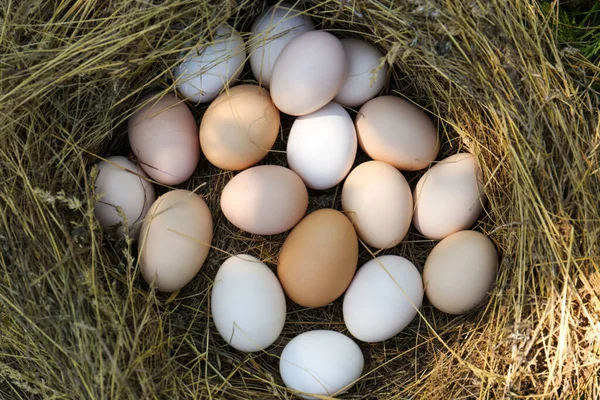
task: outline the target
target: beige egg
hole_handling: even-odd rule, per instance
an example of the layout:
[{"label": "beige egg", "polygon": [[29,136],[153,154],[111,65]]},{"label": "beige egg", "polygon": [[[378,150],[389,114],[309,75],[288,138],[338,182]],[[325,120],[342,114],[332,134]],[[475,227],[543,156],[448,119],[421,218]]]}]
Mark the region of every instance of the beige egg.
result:
[{"label": "beige egg", "polygon": [[467,153],[460,153],[442,160],[431,168],[421,177],[414,190],[414,210],[413,223],[419,232],[431,239],[439,240],[453,233],[470,228],[475,222],[481,213],[484,196],[480,169],[474,157]]},{"label": "beige egg", "polygon": [[331,209],[320,209],[308,215],[293,229],[285,241],[279,256],[277,273],[285,292],[291,300],[300,305],[307,307],[319,307],[330,303],[339,297],[346,289],[352,280],[357,266],[358,258],[358,243],[355,230],[349,219],[341,212]]},{"label": "beige egg", "polygon": [[348,61],[342,44],[336,37],[329,33],[322,31],[309,31],[293,39],[285,46],[274,64],[270,86],[272,99],[277,108],[286,114],[298,116],[308,114],[317,110],[329,103],[334,98],[346,79],[348,68]]},{"label": "beige egg", "polygon": [[425,292],[431,304],[441,311],[451,314],[462,314],[476,307],[484,300],[494,284],[497,271],[498,254],[491,240],[481,233],[474,231],[460,231],[445,238],[434,247],[426,261],[423,272],[423,279],[425,287]]},{"label": "beige egg", "polygon": [[354,224],[359,237],[366,243],[371,246],[382,249],[395,246],[405,237],[409,229],[412,216],[413,202],[410,188],[404,176],[395,168],[388,164],[378,161],[371,161],[359,165],[347,177],[342,190],[342,207]]},{"label": "beige egg", "polygon": [[173,94],[169,93],[159,98],[154,95],[142,99],[140,103],[145,104],[130,117],[128,122],[129,140],[133,152],[137,157],[144,171],[155,180],[161,183],[171,185],[182,183],[192,175],[199,161],[200,147],[198,139],[198,127],[192,114],[186,105]]},{"label": "beige egg", "polygon": [[181,288],[191,281],[201,268],[209,252],[213,234],[213,225],[211,213],[203,199],[197,195],[187,190],[173,190],[159,197],[151,207],[142,227],[139,243],[140,264],[143,277],[149,283],[153,282],[158,290],[164,292],[171,292]]},{"label": "beige egg", "polygon": [[436,158],[439,148],[439,141],[435,126],[426,114],[413,104],[403,99],[392,96],[381,96],[370,100],[361,107],[356,117],[356,128],[360,147],[373,159],[385,162],[401,170],[408,171],[414,171],[424,169]]},{"label": "beige egg", "polygon": [[229,170],[241,170],[249,167],[257,163],[266,156],[273,146],[277,138],[280,120],[279,112],[273,104],[268,91],[255,85],[241,85],[229,89],[214,100],[206,111],[201,121],[199,133],[201,149],[208,161],[219,168]]},{"label": "beige egg", "polygon": [[[141,168],[123,156],[112,156],[97,164],[97,176],[95,182],[95,193],[102,196],[95,204],[95,215],[103,227],[108,227],[119,225],[117,232],[121,237],[125,234],[123,214],[126,216],[130,235],[135,238],[146,214],[156,197],[153,185],[147,180],[147,176]],[[118,211],[120,207],[122,214]]]},{"label": "beige egg", "polygon": [[291,170],[280,166],[266,165],[250,168],[236,175],[224,188],[221,195],[220,205],[224,215],[235,226],[249,233],[264,235],[269,235],[281,233],[290,229],[302,219],[308,207],[308,192],[301,178]]}]

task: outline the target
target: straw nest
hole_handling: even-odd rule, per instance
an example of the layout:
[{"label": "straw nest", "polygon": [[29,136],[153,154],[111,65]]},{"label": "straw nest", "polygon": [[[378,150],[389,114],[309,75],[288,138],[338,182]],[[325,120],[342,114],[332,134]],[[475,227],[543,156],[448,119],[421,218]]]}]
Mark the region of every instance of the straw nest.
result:
[{"label": "straw nest", "polygon": [[[0,5],[1,92],[0,104],[0,398],[113,399],[144,398],[280,399],[293,397],[278,376],[278,356],[286,343],[299,332],[318,328],[344,331],[340,301],[320,309],[308,310],[290,305],[287,323],[279,340],[265,353],[243,354],[230,349],[217,334],[210,317],[209,290],[219,264],[231,253],[251,253],[274,267],[283,236],[253,237],[233,228],[220,213],[217,197],[230,176],[202,161],[186,188],[197,190],[209,203],[216,225],[214,248],[198,276],[180,292],[169,296],[152,292],[140,277],[134,244],[102,232],[93,216],[93,165],[100,157],[128,153],[125,123],[137,98],[149,90],[172,90],[172,72],[180,52],[191,45],[211,41],[210,33],[225,20],[246,33],[253,19],[267,6],[263,2],[179,0],[155,1],[6,1]],[[425,303],[421,314],[405,331],[385,343],[361,344],[366,360],[364,375],[343,398],[377,399],[524,398],[598,398],[600,394],[600,247],[600,127],[597,104],[598,68],[554,41],[554,34],[535,4],[523,0],[461,1],[450,0],[344,1],[304,1],[302,5],[320,27],[342,35],[361,36],[384,48],[393,71],[387,92],[407,97],[434,115],[444,141],[442,156],[462,150],[473,152],[483,167],[488,205],[476,229],[489,235],[501,253],[500,273],[488,303],[474,313],[456,318],[444,315]],[[405,255],[420,268],[433,244],[412,231],[404,242],[387,253]],[[312,194],[310,209],[339,204],[339,189]],[[283,150],[291,119],[284,119],[278,150]],[[285,156],[276,150],[263,163],[285,163]],[[192,107],[199,120],[206,105]],[[361,263],[372,256],[363,248]],[[419,175],[407,174],[412,185]],[[241,80],[253,79],[247,71]]]}]

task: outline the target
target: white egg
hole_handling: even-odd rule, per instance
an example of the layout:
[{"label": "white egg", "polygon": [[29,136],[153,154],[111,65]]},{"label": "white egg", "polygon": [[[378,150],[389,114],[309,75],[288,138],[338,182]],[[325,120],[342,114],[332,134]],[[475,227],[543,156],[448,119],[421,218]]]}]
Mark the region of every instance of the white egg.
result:
[{"label": "white egg", "polygon": [[359,269],[345,295],[343,303],[343,311],[344,321],[350,333],[359,340],[367,342],[378,342],[386,340],[394,336],[404,329],[414,318],[422,303],[424,290],[421,276],[415,266],[408,260],[400,256],[386,255],[370,260]]},{"label": "white egg", "polygon": [[177,90],[185,97],[194,102],[207,102],[214,99],[226,85],[230,84],[238,78],[242,71],[246,55],[243,39],[236,30],[227,25],[221,25],[217,29],[213,38],[214,42],[205,46],[201,46],[190,51],[185,55],[182,61],[175,69],[174,74]]},{"label": "white egg", "polygon": [[274,343],[282,331],[286,316],[286,305],[284,293],[276,276],[268,267],[255,257],[248,255],[236,255],[228,259],[222,264],[217,273],[212,290],[211,304],[213,320],[221,337],[233,347],[243,352],[253,352],[262,350]]},{"label": "white egg", "polygon": [[108,227],[121,224],[117,231],[119,235],[124,235],[123,219],[118,211],[118,207],[126,217],[131,236],[135,237],[139,231],[141,223],[156,197],[154,189],[147,176],[141,168],[123,156],[112,156],[97,164],[97,177],[95,183],[95,192],[102,196],[95,204],[95,214],[102,227]]},{"label": "white egg", "polygon": [[365,102],[376,96],[383,88],[385,84],[388,68],[386,64],[379,68],[380,63],[383,56],[382,52],[373,45],[363,40],[352,38],[340,39],[343,46],[348,60],[349,66],[348,74],[342,87],[337,94],[334,100],[339,103],[345,106],[354,108],[362,106]]},{"label": "white egg", "polygon": [[[320,330],[315,330],[300,334],[290,341],[283,350],[280,360],[280,373],[285,385],[289,388],[303,393],[324,396],[329,396],[345,392],[361,376],[364,365],[364,357],[358,345],[348,337],[336,331]],[[302,395],[306,399],[313,399],[314,397]]]},{"label": "white egg", "polygon": [[299,175],[309,188],[320,190],[331,188],[341,182],[349,172],[355,159],[357,150],[357,137],[353,122],[347,111],[337,103],[330,103],[322,108],[310,114],[299,117],[293,123],[287,143],[287,160],[290,168]]},{"label": "white egg", "polygon": [[285,46],[294,38],[305,32],[314,30],[314,25],[309,17],[294,9],[292,4],[285,2],[276,5],[270,8],[264,13],[257,18],[252,27],[249,42],[249,60],[252,71],[257,80],[267,88],[270,84],[273,67],[279,55]]}]

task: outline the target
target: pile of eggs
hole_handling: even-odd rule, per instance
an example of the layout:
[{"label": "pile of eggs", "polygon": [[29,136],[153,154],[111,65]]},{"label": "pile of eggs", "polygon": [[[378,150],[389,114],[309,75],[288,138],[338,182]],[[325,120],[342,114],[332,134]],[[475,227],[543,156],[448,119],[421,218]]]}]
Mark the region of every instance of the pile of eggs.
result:
[{"label": "pile of eggs", "polygon": [[[180,95],[192,103],[212,102],[203,115],[199,128],[188,106],[173,94],[144,97],[128,122],[129,142],[139,164],[117,155],[98,163],[96,215],[102,226],[120,225],[118,232],[138,238],[140,269],[145,280],[162,292],[177,291],[193,279],[209,254],[213,233],[212,214],[203,199],[191,191],[175,189],[157,198],[151,181],[176,186],[192,176],[202,154],[213,165],[224,170],[241,171],[226,184],[220,196],[220,209],[229,222],[245,232],[260,235],[288,234],[278,257],[277,276],[260,259],[244,254],[232,256],[221,265],[213,282],[211,306],[215,327],[226,342],[240,352],[260,352],[276,342],[286,321],[286,298],[303,307],[322,307],[343,296],[343,318],[349,334],[361,342],[381,342],[396,336],[417,316],[425,294],[434,307],[449,314],[462,314],[481,304],[494,283],[497,267],[497,252],[489,238],[471,229],[481,212],[484,199],[480,170],[472,154],[458,153],[429,166],[437,157],[440,142],[434,124],[424,112],[406,100],[392,96],[375,97],[382,91],[388,74],[382,53],[368,42],[353,38],[339,39],[330,33],[315,30],[311,19],[284,2],[266,11],[253,25],[248,44],[250,67],[259,84],[234,85],[246,59],[245,45],[239,33],[225,24],[217,29],[214,42],[184,55],[175,72],[175,84]],[[280,359],[280,374],[287,387],[305,394],[332,395],[348,389],[362,374],[364,359],[359,346],[347,336],[336,331],[316,330],[302,333],[286,344]],[[424,237],[440,241],[427,257],[422,276],[411,260],[395,255],[376,256],[357,270],[360,241],[374,249],[389,249],[401,243],[412,224]],[[272,150],[280,130],[280,112],[296,117],[289,134],[286,151],[289,168],[275,165],[254,166]],[[309,197],[307,188],[318,191],[342,184],[342,211],[324,208],[306,215]],[[412,190],[401,171],[416,171],[430,167]],[[358,146],[372,159],[353,168]],[[360,108],[354,121],[344,107]]]}]

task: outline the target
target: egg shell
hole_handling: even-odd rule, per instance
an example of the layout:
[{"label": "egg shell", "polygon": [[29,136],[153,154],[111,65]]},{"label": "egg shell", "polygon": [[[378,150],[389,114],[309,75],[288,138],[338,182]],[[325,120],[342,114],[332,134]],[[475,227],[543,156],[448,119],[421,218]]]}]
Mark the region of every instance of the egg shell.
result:
[{"label": "egg shell", "polygon": [[442,311],[449,314],[462,314],[468,312],[482,303],[493,286],[497,274],[498,255],[496,249],[491,240],[481,233],[467,230],[455,233],[440,241],[432,250],[426,261],[423,272],[423,277],[426,295],[433,306]]},{"label": "egg shell", "polygon": [[483,210],[484,195],[480,169],[474,157],[467,153],[459,153],[442,160],[431,168],[421,177],[414,190],[414,211],[413,222],[418,231],[430,239],[439,240],[444,238],[453,233],[471,228]]},{"label": "egg shell", "polygon": [[351,334],[357,339],[367,342],[380,342],[391,338],[407,327],[417,314],[417,310],[421,307],[423,298],[423,283],[418,270],[412,263],[403,257],[392,255],[386,255],[370,260],[359,269],[345,295],[343,305],[343,315],[346,326]]},{"label": "egg shell", "polygon": [[353,223],[360,238],[369,245],[381,249],[390,248],[400,243],[407,233],[411,223],[413,204],[411,190],[404,176],[396,169],[388,164],[377,161],[369,161],[358,166],[349,174],[343,186],[342,193],[342,207]]},{"label": "egg shell", "polygon": [[181,288],[191,281],[201,268],[209,252],[213,234],[213,224],[211,214],[204,200],[197,195],[187,190],[173,190],[159,197],[151,207],[142,226],[138,249],[140,256],[141,271],[144,278],[149,284],[153,282],[158,291],[171,292]]},{"label": "egg shell", "polygon": [[392,96],[381,96],[370,100],[361,107],[356,118],[356,127],[359,143],[364,152],[369,155],[372,159],[385,162],[403,171],[414,171],[424,169],[436,158],[439,148],[439,141],[435,126],[429,117],[415,105],[403,99]]},{"label": "egg shell", "polygon": [[128,136],[132,151],[137,157],[142,168],[151,177],[158,182],[169,185],[175,185],[183,182],[189,178],[194,172],[199,160],[200,150],[197,133],[198,129],[196,122],[191,112],[186,105],[173,94],[169,93],[159,98],[153,95],[142,100],[143,106],[136,111],[128,120]]},{"label": "egg shell", "polygon": [[308,192],[300,177],[292,171],[284,167],[271,165],[264,165],[250,168],[236,175],[223,189],[220,202],[222,211],[226,218],[235,226],[247,232],[262,235],[270,235],[285,232],[297,224],[305,214],[308,207]]},{"label": "egg shell", "polygon": [[286,305],[284,293],[274,273],[258,259],[252,256],[243,254],[230,257],[220,267],[215,278],[211,296],[211,308],[213,320],[220,335],[225,341],[238,350],[246,352],[255,352],[266,348],[275,342],[283,328],[286,316]]},{"label": "egg shell", "polygon": [[338,211],[331,209],[320,209],[308,215],[292,230],[283,245],[279,257],[277,273],[285,292],[291,300],[300,305],[307,307],[319,307],[330,303],[342,295],[350,283],[357,267],[358,257],[358,243],[356,234],[352,224],[347,217]]},{"label": "egg shell", "polygon": [[309,114],[323,107],[333,99],[341,87],[347,75],[348,63],[343,46],[337,38],[329,33],[321,31],[308,31],[290,41],[281,52],[274,65],[270,87],[273,101],[277,108],[287,114],[296,116]]},{"label": "egg shell", "polygon": [[310,114],[296,118],[291,129],[287,144],[287,160],[290,168],[300,176],[309,188],[319,190],[331,188],[341,182],[349,172],[356,157],[357,145],[356,133],[352,119],[343,107],[335,103],[328,103],[326,106]]},{"label": "egg shell", "polygon": [[136,237],[145,215],[156,197],[154,189],[147,176],[141,168],[123,156],[112,156],[97,164],[97,174],[95,182],[95,193],[103,195],[95,204],[94,212],[102,227],[109,227],[121,224],[116,232],[123,237],[126,230],[121,226],[125,223],[117,210],[118,206],[126,216],[131,236]]},{"label": "egg shell", "polygon": [[384,64],[379,68],[381,59],[384,55],[379,49],[369,42],[360,39],[352,38],[345,38],[340,40],[344,48],[349,64],[349,68],[346,80],[337,94],[335,98],[336,102],[347,107],[355,108],[361,106],[367,101],[376,96],[383,88],[385,84],[388,71],[388,65]]},{"label": "egg shell", "polygon": [[280,119],[279,110],[273,105],[268,91],[255,85],[239,85],[228,90],[215,99],[204,113],[200,126],[199,135],[202,152],[211,164],[225,170],[241,170],[249,167],[257,163],[267,155],[276,141],[279,130]]},{"label": "egg shell", "polygon": [[214,99],[226,85],[231,85],[241,74],[246,57],[246,53],[243,40],[240,34],[230,26],[224,24],[218,27],[210,44],[203,44],[193,49],[184,55],[181,61],[174,70],[174,79],[178,92],[190,101],[198,103],[208,102]]},{"label": "egg shell", "polygon": [[[348,390],[354,382],[360,378],[364,365],[364,358],[358,345],[346,336],[336,331],[322,330],[315,330],[300,334],[294,338],[285,346],[280,359],[280,374],[286,386],[291,389],[304,393],[325,396],[331,396],[342,393]],[[300,396],[306,399],[316,398],[305,394]]]},{"label": "egg shell", "polygon": [[314,30],[314,25],[309,17],[303,14],[298,10],[294,9],[292,4],[285,2],[275,5],[259,16],[253,24],[249,41],[249,61],[253,74],[257,80],[262,86],[269,87],[275,62],[283,49],[291,40],[305,32]]}]

